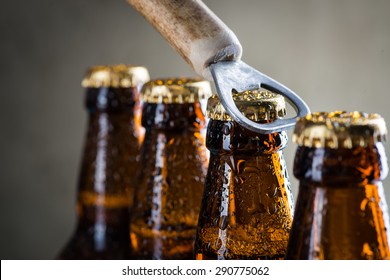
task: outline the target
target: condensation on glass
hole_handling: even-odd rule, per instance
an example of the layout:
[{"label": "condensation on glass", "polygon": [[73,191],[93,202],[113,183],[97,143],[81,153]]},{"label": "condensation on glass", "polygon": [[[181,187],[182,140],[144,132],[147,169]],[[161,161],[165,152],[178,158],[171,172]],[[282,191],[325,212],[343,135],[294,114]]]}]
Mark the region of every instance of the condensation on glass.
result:
[{"label": "condensation on glass", "polygon": [[84,146],[77,192],[77,225],[73,236],[57,257],[63,259],[126,259],[130,258],[129,217],[129,209],[133,200],[133,194],[135,175],[138,166],[137,157],[143,136],[140,124],[139,95],[140,86],[149,80],[148,70],[140,66],[126,65],[92,66],[87,72],[82,84],[86,89],[85,105],[88,111],[88,128]]},{"label": "condensation on glass", "polygon": [[139,174],[131,221],[131,242],[134,259],[192,259],[197,221],[207,168],[208,156],[204,141],[205,116],[201,105],[202,101],[211,95],[211,90],[209,82],[196,79],[184,78],[154,80],[144,85],[141,95],[143,103],[142,124],[145,128],[145,139],[140,152]]},{"label": "condensation on glass", "polygon": [[387,176],[388,168],[383,142],[387,133],[384,120],[380,115],[357,112],[336,111],[328,113],[323,112],[313,113],[299,120],[296,126],[293,139],[298,144],[294,164],[294,175],[299,179],[299,191],[293,224],[288,248],[287,259],[329,259],[333,260],[350,259],[389,259],[390,226],[387,206],[381,181]]},{"label": "condensation on glass", "polygon": [[[200,213],[195,246],[195,259],[284,259],[290,230],[292,222],[293,201],[285,162],[282,151],[288,141],[286,132],[263,134],[252,132],[238,125],[226,112],[216,95],[208,100],[207,113],[210,120],[207,130],[206,144],[210,152],[210,159]],[[232,94],[238,108],[247,118],[260,123],[266,123],[285,116],[286,112],[284,97],[268,91],[255,90]]]}]

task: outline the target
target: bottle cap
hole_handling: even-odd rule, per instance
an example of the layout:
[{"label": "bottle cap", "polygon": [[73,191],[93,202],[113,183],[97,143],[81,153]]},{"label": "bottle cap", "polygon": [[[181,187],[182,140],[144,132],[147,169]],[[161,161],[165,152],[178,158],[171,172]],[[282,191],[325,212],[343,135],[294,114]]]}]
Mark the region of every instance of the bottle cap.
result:
[{"label": "bottle cap", "polygon": [[363,147],[380,142],[385,141],[387,131],[384,119],[378,114],[371,114],[355,111],[353,112],[339,111],[333,112],[317,112],[309,114],[306,117],[298,119],[293,136],[293,141],[301,146],[320,148],[329,148],[333,149],[344,148],[350,149],[356,147]]},{"label": "bottle cap", "polygon": [[[283,96],[266,90],[252,90],[238,93],[233,93],[233,99],[235,102],[237,107],[244,116],[251,120],[256,122],[269,121],[284,117],[286,114],[286,110],[285,101]],[[224,108],[218,96],[215,95],[209,98],[207,106],[207,116],[213,120],[232,121],[231,117]]]},{"label": "bottle cap", "polygon": [[145,83],[150,79],[148,71],[145,67],[139,66],[119,64],[120,65],[104,65],[94,66],[88,69],[86,74],[82,82],[82,86],[92,88],[106,87],[123,88],[136,87]]},{"label": "bottle cap", "polygon": [[195,78],[167,78],[165,79],[159,79],[153,80],[147,83],[142,87],[141,94],[141,100],[148,103],[161,103],[170,104],[193,103],[200,100],[208,98],[211,94],[211,87],[208,81]]}]

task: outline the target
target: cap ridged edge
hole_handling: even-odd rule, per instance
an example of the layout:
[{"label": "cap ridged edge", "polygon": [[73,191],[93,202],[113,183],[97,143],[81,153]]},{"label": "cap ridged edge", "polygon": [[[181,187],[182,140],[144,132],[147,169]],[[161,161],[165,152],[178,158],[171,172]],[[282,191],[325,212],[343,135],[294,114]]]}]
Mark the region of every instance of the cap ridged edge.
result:
[{"label": "cap ridged edge", "polygon": [[[244,116],[251,120],[256,122],[263,121],[271,121],[279,118],[283,118],[286,114],[286,108],[285,101],[283,96],[269,91],[261,90],[253,90],[237,93],[233,93],[233,99],[235,102],[237,107]],[[232,121],[232,117],[227,113],[218,96],[215,95],[208,99],[207,110],[207,115],[211,120]]]},{"label": "cap ridged edge", "polygon": [[351,149],[355,147],[365,147],[369,145],[373,145],[378,142],[382,142],[386,140],[387,130],[384,119],[378,114],[370,114],[356,111],[352,112],[340,111],[332,112],[316,112],[309,114],[305,117],[298,119],[292,138],[294,142],[300,146],[319,148],[332,148],[330,149],[344,148]]},{"label": "cap ridged edge", "polygon": [[165,79],[158,79],[150,81],[143,86],[141,92],[140,96],[141,100],[147,103],[161,103],[170,104],[193,103],[200,100],[207,99],[212,93],[210,84],[208,81],[195,78],[167,78]]},{"label": "cap ridged edge", "polygon": [[112,87],[117,88],[122,88],[137,87],[145,83],[150,80],[148,71],[145,67],[132,65],[119,64],[117,65],[101,65],[93,66],[88,69],[82,82],[82,86],[88,88]]}]

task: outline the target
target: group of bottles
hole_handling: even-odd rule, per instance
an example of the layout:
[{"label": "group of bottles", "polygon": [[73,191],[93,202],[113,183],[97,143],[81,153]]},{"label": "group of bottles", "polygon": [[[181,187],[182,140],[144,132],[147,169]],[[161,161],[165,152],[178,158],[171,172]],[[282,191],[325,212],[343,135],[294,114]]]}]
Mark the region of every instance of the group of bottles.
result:
[{"label": "group of bottles", "polygon": [[[298,144],[294,165],[294,174],[301,182],[295,210],[283,152],[288,140],[285,131],[268,134],[262,134],[247,130],[238,124],[228,115],[217,96],[211,96],[210,84],[206,81],[184,78],[163,79],[149,81],[148,71],[143,67],[117,65],[91,67],[82,83],[86,89],[86,104],[89,114],[89,122],[77,193],[77,226],[73,236],[57,258],[64,259],[287,259],[390,259],[390,232],[388,212],[381,181],[387,176],[387,165],[383,144],[386,133],[385,121],[379,115],[354,112],[314,113],[298,120],[292,139]],[[233,94],[237,107],[248,118],[259,123],[268,123],[287,115],[283,96],[267,91],[253,90]],[[207,119],[202,105],[207,100]]]}]

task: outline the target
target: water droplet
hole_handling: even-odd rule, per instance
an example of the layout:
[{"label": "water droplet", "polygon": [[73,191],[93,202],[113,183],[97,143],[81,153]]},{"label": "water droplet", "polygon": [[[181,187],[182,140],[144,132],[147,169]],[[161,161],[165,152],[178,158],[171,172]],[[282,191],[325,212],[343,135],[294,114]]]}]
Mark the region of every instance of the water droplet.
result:
[{"label": "water droplet", "polygon": [[229,178],[225,175],[224,174],[223,180],[223,184],[229,184]]},{"label": "water droplet", "polygon": [[248,173],[256,173],[260,172],[260,169],[254,166],[245,166],[243,170],[243,172]]},{"label": "water droplet", "polygon": [[235,178],[235,182],[239,185],[240,185],[244,183],[244,179],[240,176],[236,176]]},{"label": "water droplet", "polygon": [[273,198],[275,194],[276,188],[276,186],[272,185],[270,186],[268,187],[270,188],[267,188],[266,196],[270,198]]},{"label": "water droplet", "polygon": [[225,230],[227,228],[229,220],[229,217],[227,216],[221,216],[218,223],[218,227],[222,230]]},{"label": "water droplet", "polygon": [[361,211],[365,211],[367,206],[369,202],[367,198],[366,198],[364,199],[363,199],[360,205],[360,207]]},{"label": "water droplet", "polygon": [[154,178],[155,177],[161,175],[162,169],[163,168],[157,167],[156,168],[153,173]]},{"label": "water droplet", "polygon": [[267,212],[272,215],[276,213],[277,210],[276,205],[271,205],[267,207]]},{"label": "water droplet", "polygon": [[373,259],[374,257],[374,253],[370,247],[370,246],[367,242],[363,244],[362,253],[361,251],[361,256],[365,257],[367,259]]},{"label": "water droplet", "polygon": [[237,173],[240,174],[244,171],[246,162],[245,160],[238,160],[237,165]]},{"label": "water droplet", "polygon": [[229,135],[230,133],[230,127],[228,125],[224,125],[223,130],[223,134],[225,135]]},{"label": "water droplet", "polygon": [[251,223],[252,225],[256,225],[257,223],[257,218],[256,217],[252,217],[251,219]]},{"label": "water droplet", "polygon": [[218,238],[216,241],[215,245],[218,250],[222,245],[223,243],[221,239],[221,238]]}]

